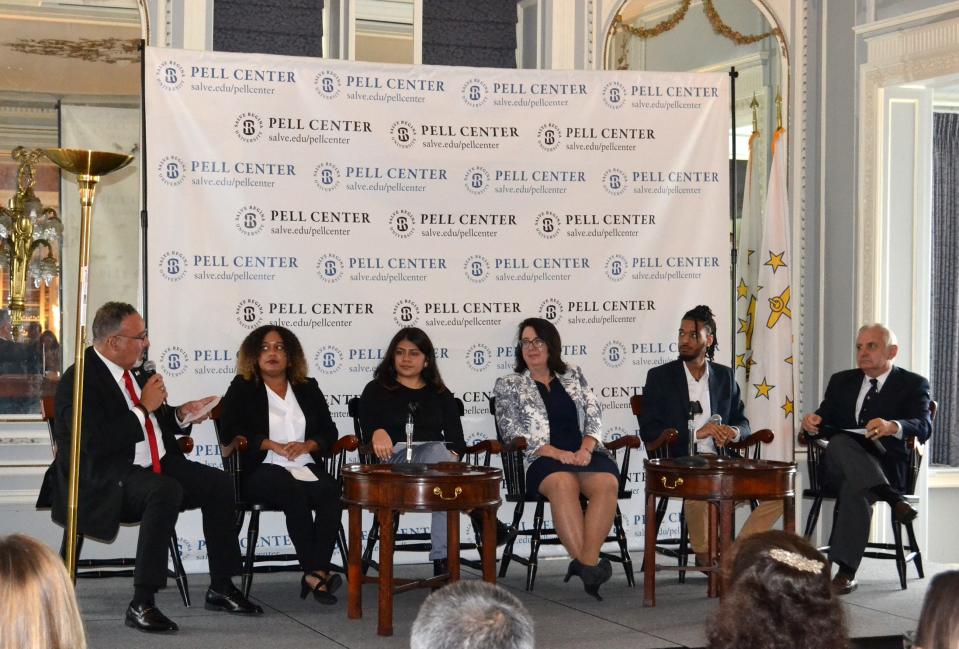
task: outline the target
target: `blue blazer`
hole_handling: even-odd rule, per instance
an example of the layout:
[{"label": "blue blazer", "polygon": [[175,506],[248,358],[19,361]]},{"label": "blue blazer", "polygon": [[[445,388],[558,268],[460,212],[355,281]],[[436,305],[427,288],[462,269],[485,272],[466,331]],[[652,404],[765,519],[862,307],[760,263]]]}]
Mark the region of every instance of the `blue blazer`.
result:
[{"label": "blue blazer", "polygon": [[[922,376],[894,366],[876,397],[872,409],[872,416],[901,423],[903,440],[889,435],[879,439],[887,452],[879,460],[884,473],[892,486],[901,491],[907,487],[908,453],[905,438],[914,436],[920,444],[929,439],[931,432],[931,420],[929,411],[930,387],[928,380]],[[823,423],[842,428],[858,428],[856,404],[864,376],[863,370],[853,369],[836,373],[829,380],[822,403],[816,413],[823,418]]]},{"label": "blue blazer", "polygon": [[[669,447],[670,457],[682,457],[688,455],[688,415],[690,403],[688,386],[682,360],[676,360],[648,370],[643,392],[644,398],[640,422],[640,435],[646,443],[655,441],[665,429],[674,428],[679,432],[679,441]],[[711,414],[720,414],[724,425],[739,427],[741,440],[750,434],[750,426],[744,412],[744,405],[732,370],[725,365],[709,362],[709,389]]]}]

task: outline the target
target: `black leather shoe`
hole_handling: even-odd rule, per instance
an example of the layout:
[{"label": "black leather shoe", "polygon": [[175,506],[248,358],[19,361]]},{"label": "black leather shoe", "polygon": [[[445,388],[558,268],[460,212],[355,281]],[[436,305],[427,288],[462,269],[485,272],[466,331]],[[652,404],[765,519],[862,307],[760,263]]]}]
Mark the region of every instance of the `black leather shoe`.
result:
[{"label": "black leather shoe", "polygon": [[904,500],[899,500],[893,507],[893,516],[896,521],[900,523],[910,523],[917,517],[918,513],[909,503]]},{"label": "black leather shoe", "polygon": [[434,576],[440,576],[449,573],[448,558],[433,560],[433,572]]},{"label": "black leather shoe", "polygon": [[125,622],[126,626],[145,632],[164,633],[174,632],[178,631],[178,626],[161,612],[155,605],[149,604],[135,604],[131,602],[125,613]]},{"label": "black leather shoe", "polygon": [[[508,540],[511,529],[508,525],[497,519],[496,522],[496,543],[497,547],[505,545]],[[481,511],[474,511],[469,514],[475,531],[478,535],[482,534],[483,519]]]},{"label": "black leather shoe", "polygon": [[205,606],[206,610],[225,611],[233,614],[260,615],[263,611],[261,607],[249,601],[240,590],[235,587],[231,586],[230,592],[222,593],[216,591],[211,587],[207,590],[205,601]]},{"label": "black leather shoe", "polygon": [[832,581],[831,585],[833,592],[838,595],[845,595],[850,593],[857,589],[858,583],[854,577],[841,572],[838,572]]}]

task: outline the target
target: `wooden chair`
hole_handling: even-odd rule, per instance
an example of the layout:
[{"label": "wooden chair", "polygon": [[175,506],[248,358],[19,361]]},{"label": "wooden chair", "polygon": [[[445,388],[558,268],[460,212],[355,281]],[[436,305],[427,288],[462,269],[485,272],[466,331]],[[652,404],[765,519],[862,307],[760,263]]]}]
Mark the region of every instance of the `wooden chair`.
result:
[{"label": "wooden chair", "polygon": [[[901,523],[890,516],[893,535],[893,543],[868,542],[863,557],[895,561],[901,589],[907,589],[907,563],[913,562],[919,578],[924,578],[921,551],[916,539],[913,522]],[[827,498],[836,500],[833,513],[834,525],[840,508],[836,493],[827,487],[820,468],[824,447],[812,436],[800,430],[799,442],[807,447],[807,463],[810,487],[803,490],[803,498],[813,498],[804,531],[804,536],[808,541],[816,529],[821,511],[822,501]],[[920,500],[916,487],[925,449],[913,436],[908,436],[905,441],[909,453],[907,461],[908,470],[906,492],[902,497],[914,507],[918,508]],[[934,421],[938,405],[936,401],[930,401],[929,407],[930,419]],[[902,541],[902,527],[905,527],[909,543],[907,547]],[[828,552],[829,548],[828,544],[818,548],[823,552]]]},{"label": "wooden chair", "polygon": [[[218,404],[210,414],[220,448],[224,468],[233,478],[236,513],[235,529],[239,535],[247,513],[251,515],[247,531],[247,547],[243,565],[241,589],[245,596],[249,596],[254,572],[301,571],[296,554],[269,555],[260,559],[261,565],[257,566],[256,547],[259,532],[260,514],[264,511],[278,512],[283,510],[265,504],[245,499],[242,490],[243,469],[241,460],[242,454],[248,447],[248,439],[242,435],[238,435],[224,445],[221,429],[222,404]],[[327,472],[342,486],[341,469],[347,453],[357,449],[358,441],[354,435],[346,435],[338,439],[334,445],[323,453],[322,458]],[[345,532],[341,521],[338,528],[336,544],[345,565],[347,555]],[[332,570],[346,574],[346,570],[343,566],[333,565]]]},{"label": "wooden chair", "polygon": [[[119,576],[132,577],[134,572],[135,558],[95,559],[79,559],[84,541],[84,535],[78,533],[76,541],[77,571],[77,578],[102,578]],[[169,540],[169,550],[173,569],[168,571],[168,576],[173,578],[185,607],[191,606],[188,582],[181,558],[176,531]],[[41,415],[47,426],[54,459],[58,456],[58,448],[54,434],[55,426],[55,405],[53,396],[45,396],[41,401]],[[192,451],[194,444],[190,436],[182,436],[176,440],[184,456]],[[64,529],[60,551],[61,557],[65,558],[68,532]]]},{"label": "wooden chair", "polygon": [[[429,532],[399,532],[399,514],[394,516],[394,551],[415,552],[429,552],[432,548],[430,540],[431,536]],[[348,403],[348,413],[353,421],[355,434],[360,444],[358,449],[360,462],[364,464],[377,464],[381,462],[373,452],[371,441],[367,439],[360,423],[360,415],[361,401],[359,397],[352,397]],[[468,464],[489,467],[492,455],[500,452],[500,444],[492,440],[484,440],[466,448],[459,460]],[[380,528],[378,520],[374,517],[362,557],[363,575],[367,573],[370,567],[379,570],[378,562],[373,558],[374,548],[380,537]],[[460,543],[460,550],[481,550],[482,530],[474,529],[475,543]],[[462,558],[461,563],[477,570],[482,570],[482,561]],[[462,401],[456,398],[460,418],[465,413]]]},{"label": "wooden chair", "polygon": [[[524,454],[528,444],[526,438],[521,436],[505,442],[495,416],[495,397],[489,397],[490,412],[494,419],[498,439],[501,444],[501,455],[507,492],[506,501],[515,504],[510,534],[502,555],[499,578],[505,577],[511,560],[527,567],[526,590],[532,591],[538,568],[538,554],[541,545],[557,545],[562,544],[555,529],[544,525],[545,504],[549,501],[543,495],[529,496],[526,492]],[[603,445],[613,454],[619,468],[618,499],[630,499],[632,494],[628,487],[628,473],[631,451],[641,448],[642,442],[637,435],[624,435]],[[600,557],[622,564],[629,587],[635,585],[634,572],[623,523],[621,509],[617,501],[612,530],[605,542],[616,542],[619,548],[618,554],[601,551]],[[521,535],[530,537],[530,554],[526,557],[520,556],[514,549],[516,538]],[[535,503],[533,526],[527,529],[520,529],[520,525],[527,503]],[[585,510],[587,502],[581,495],[581,502]]]},{"label": "wooden chair", "polygon": [[[684,583],[688,560],[693,551],[689,548],[688,531],[684,510],[680,511],[680,537],[660,539],[657,535],[667,510],[669,499],[664,497],[657,502],[656,517],[657,540],[656,545],[656,552],[677,559],[679,567],[679,582]],[[759,429],[738,442],[731,442],[718,452],[724,456],[740,456],[760,460],[762,445],[773,442],[774,434],[770,429]],[[668,459],[670,455],[670,446],[678,441],[680,436],[676,429],[671,428],[663,431],[655,441],[646,443],[647,456],[651,459]],[[639,426],[644,402],[643,395],[633,395],[630,400],[631,408]],[[754,500],[749,503],[753,511],[758,506],[758,502]]]}]

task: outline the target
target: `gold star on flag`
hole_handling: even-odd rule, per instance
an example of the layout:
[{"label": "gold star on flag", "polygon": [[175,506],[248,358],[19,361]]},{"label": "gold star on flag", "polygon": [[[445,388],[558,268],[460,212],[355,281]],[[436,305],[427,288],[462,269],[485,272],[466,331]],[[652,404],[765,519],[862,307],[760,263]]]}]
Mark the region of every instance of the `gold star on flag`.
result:
[{"label": "gold star on flag", "polygon": [[754,398],[765,397],[768,401],[770,392],[776,385],[771,385],[766,383],[766,379],[765,376],[760,384],[753,384],[757,391]]},{"label": "gold star on flag", "polygon": [[785,359],[784,360],[785,363],[792,365],[793,363],[793,356],[791,355]]},{"label": "gold star on flag", "polygon": [[787,286],[781,294],[768,299],[770,309],[770,313],[767,322],[767,328],[772,329],[783,315],[791,319],[791,310],[789,307],[789,302],[791,295],[790,287]]},{"label": "gold star on flag", "polygon": [[744,280],[741,278],[739,283],[737,287],[737,299],[742,298],[746,298],[748,295],[748,287]]},{"label": "gold star on flag", "polygon": [[739,328],[737,333],[748,333],[749,329],[749,318],[745,319],[738,319],[739,323]]},{"label": "gold star on flag", "polygon": [[785,403],[781,407],[784,411],[785,416],[793,415],[794,411],[794,404],[792,400],[787,397]]},{"label": "gold star on flag", "polygon": [[785,256],[785,251],[775,254],[771,251],[769,251],[769,259],[763,264],[772,267],[774,274],[781,267],[787,266],[783,259],[784,254]]},{"label": "gold star on flag", "polygon": [[736,368],[747,368],[747,364],[745,360],[745,353],[736,355]]},{"label": "gold star on flag", "polygon": [[751,249],[747,249],[747,262],[748,264],[751,257],[756,251]]}]

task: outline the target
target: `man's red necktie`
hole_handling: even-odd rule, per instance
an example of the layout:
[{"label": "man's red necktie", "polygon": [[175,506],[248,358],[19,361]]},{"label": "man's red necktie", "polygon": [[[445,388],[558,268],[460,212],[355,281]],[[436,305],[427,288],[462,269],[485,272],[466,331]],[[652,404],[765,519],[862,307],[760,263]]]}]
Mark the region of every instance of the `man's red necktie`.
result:
[{"label": "man's red necktie", "polygon": [[[153,472],[158,474],[162,472],[161,468],[157,441],[155,432],[152,421],[148,413],[145,416],[145,426],[147,434],[147,439],[149,446]],[[130,373],[125,370],[123,374],[123,379],[128,393],[135,407],[140,404],[140,400],[135,391]]]}]

